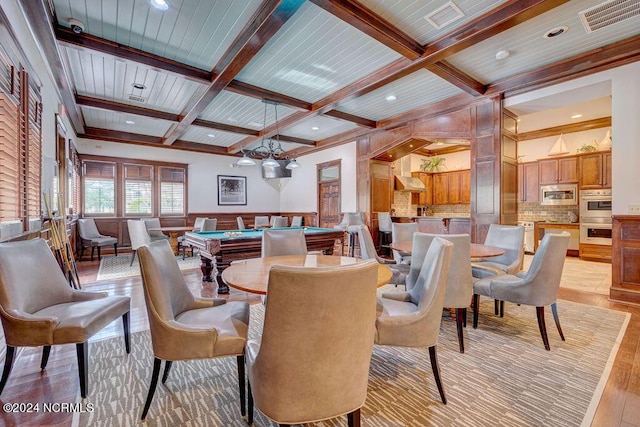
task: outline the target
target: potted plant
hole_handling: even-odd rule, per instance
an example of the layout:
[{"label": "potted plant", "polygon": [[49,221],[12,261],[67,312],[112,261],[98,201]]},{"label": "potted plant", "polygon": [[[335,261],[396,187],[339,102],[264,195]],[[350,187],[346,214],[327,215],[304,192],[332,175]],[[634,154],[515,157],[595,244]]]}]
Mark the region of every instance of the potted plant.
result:
[{"label": "potted plant", "polygon": [[438,172],[444,165],[446,159],[443,157],[430,157],[426,159],[423,159],[421,164],[420,169],[425,172]]}]

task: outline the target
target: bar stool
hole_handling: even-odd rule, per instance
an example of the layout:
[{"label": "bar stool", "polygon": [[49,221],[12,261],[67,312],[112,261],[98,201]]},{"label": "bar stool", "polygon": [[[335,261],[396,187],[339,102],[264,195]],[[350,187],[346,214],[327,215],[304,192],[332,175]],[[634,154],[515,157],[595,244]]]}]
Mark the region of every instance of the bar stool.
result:
[{"label": "bar stool", "polygon": [[[342,230],[349,234],[348,241],[348,248],[347,255],[353,257],[354,255],[354,248],[358,233],[358,230],[361,225],[365,225],[362,212],[347,212],[343,214],[343,218],[340,224],[334,226],[334,228]],[[341,255],[342,254],[344,245],[342,245]]]},{"label": "bar stool", "polygon": [[378,212],[378,230],[379,246],[384,249],[384,253],[387,254],[390,252],[388,246],[391,241],[392,237],[392,223],[391,216],[389,212]]}]

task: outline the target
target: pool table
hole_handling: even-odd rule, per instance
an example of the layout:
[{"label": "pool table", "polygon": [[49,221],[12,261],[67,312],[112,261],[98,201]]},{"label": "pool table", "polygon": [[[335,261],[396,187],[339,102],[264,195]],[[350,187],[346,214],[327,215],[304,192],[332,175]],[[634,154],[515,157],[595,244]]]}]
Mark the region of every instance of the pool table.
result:
[{"label": "pool table", "polygon": [[[185,233],[185,244],[190,245],[199,250],[201,261],[202,281],[212,282],[213,261],[215,263],[216,271],[216,279],[218,286],[218,293],[223,294],[230,292],[228,286],[222,279],[222,271],[229,266],[232,261],[251,258],[257,258],[261,257],[262,235],[262,230],[218,230],[220,231],[190,232]],[[344,237],[342,230],[313,227],[303,227],[308,251],[321,251],[328,256],[332,254],[336,238],[340,240]]]}]

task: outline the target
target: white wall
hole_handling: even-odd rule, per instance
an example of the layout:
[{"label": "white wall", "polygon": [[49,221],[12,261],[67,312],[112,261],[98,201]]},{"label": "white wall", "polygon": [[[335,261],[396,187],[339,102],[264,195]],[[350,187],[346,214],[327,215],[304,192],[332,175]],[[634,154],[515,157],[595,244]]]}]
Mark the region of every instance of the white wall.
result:
[{"label": "white wall", "polygon": [[629,215],[629,205],[640,205],[640,192],[637,187],[640,180],[640,61],[630,64],[531,92],[505,99],[505,105],[514,104],[550,95],[557,92],[565,91],[611,80],[612,94],[612,209],[614,215]]},{"label": "white wall", "polygon": [[[548,158],[548,152],[559,137],[559,135],[551,137],[541,138],[525,141],[518,142],[518,157],[520,162],[528,162],[540,159]],[[576,154],[578,149],[585,143],[597,147],[597,142],[599,144],[611,127],[604,128],[565,134],[562,135],[563,140],[570,154]]]},{"label": "white wall", "polygon": [[[470,150],[440,155],[437,156],[445,158],[444,166],[440,171],[450,171],[470,169]],[[411,171],[420,171],[420,167],[423,159],[428,159],[428,157],[414,154],[411,154]]]},{"label": "white wall", "polygon": [[[77,143],[79,153],[97,155],[182,163],[188,164],[188,212],[192,213],[227,212],[280,212],[280,193],[277,180],[263,180],[261,173],[261,167],[257,165],[249,167],[233,168],[228,167],[237,160],[235,157],[206,154],[108,142],[79,139]],[[247,176],[247,206],[217,206],[217,175]]]},{"label": "white wall", "polygon": [[356,190],[356,143],[352,142],[340,146],[298,158],[298,161],[302,167],[294,170],[292,178],[282,179],[282,186],[280,194],[280,210],[284,212],[316,212],[318,208],[317,203],[317,164],[335,160],[341,160],[341,212],[357,211]]}]

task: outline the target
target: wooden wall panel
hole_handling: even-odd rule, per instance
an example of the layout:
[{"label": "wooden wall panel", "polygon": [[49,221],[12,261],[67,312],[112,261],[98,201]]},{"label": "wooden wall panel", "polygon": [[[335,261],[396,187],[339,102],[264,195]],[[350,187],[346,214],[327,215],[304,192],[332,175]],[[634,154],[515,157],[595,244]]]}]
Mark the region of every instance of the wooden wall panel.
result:
[{"label": "wooden wall panel", "polygon": [[416,120],[413,124],[413,135],[419,136],[422,135],[429,135],[435,133],[449,133],[452,138],[454,135],[458,135],[462,138],[471,134],[471,119],[470,108],[460,110],[447,114],[422,120]]},{"label": "wooden wall panel", "polygon": [[496,214],[496,203],[494,199],[494,187],[496,184],[494,177],[495,161],[487,161],[483,162],[475,162],[476,182],[476,202],[475,204],[476,208],[475,213],[478,215],[492,215]]},{"label": "wooden wall panel", "polygon": [[612,244],[612,286],[610,290],[610,297],[612,300],[635,304],[640,304],[640,216],[613,216]]},{"label": "wooden wall panel", "polygon": [[479,137],[475,139],[476,154],[476,159],[494,158],[496,155],[494,138],[491,134],[490,136]]},{"label": "wooden wall panel", "polygon": [[492,134],[495,127],[494,102],[487,102],[477,105],[475,109],[476,117],[475,130],[476,134],[487,133]]}]

